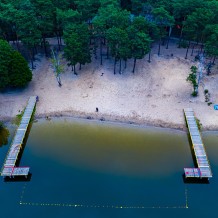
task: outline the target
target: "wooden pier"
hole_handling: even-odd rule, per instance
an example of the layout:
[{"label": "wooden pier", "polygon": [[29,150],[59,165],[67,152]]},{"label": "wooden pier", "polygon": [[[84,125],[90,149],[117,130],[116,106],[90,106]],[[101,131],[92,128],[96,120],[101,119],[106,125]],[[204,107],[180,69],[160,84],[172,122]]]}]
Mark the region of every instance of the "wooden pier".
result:
[{"label": "wooden pier", "polygon": [[208,179],[212,177],[211,167],[210,166],[206,152],[198,126],[195,118],[193,109],[189,108],[185,109],[184,108],[184,112],[189,131],[191,139],[192,145],[198,168],[184,168],[186,178],[208,178]]},{"label": "wooden pier", "polygon": [[11,177],[18,176],[27,176],[29,173],[29,167],[17,167],[16,164],[18,157],[20,151],[21,151],[23,143],[27,130],[28,127],[37,101],[38,96],[31,96],[26,107],[19,126],[17,130],[6,157],[5,160],[4,164],[2,168],[1,175],[2,176],[6,177],[7,176]]}]

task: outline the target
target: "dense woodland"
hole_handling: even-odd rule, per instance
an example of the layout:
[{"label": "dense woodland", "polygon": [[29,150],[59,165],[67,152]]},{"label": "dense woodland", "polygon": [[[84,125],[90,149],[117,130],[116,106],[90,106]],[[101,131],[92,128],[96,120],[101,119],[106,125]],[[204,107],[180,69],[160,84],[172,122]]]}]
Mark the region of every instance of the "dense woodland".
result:
[{"label": "dense woodland", "polygon": [[[19,50],[20,42],[28,49],[29,60],[33,63],[34,57],[37,53],[37,47],[41,46],[46,56],[51,56],[51,51],[46,37],[57,37],[59,51],[64,49],[64,56],[76,75],[76,64],[82,65],[91,62],[92,56],[99,60],[103,65],[103,56],[114,58],[114,75],[116,72],[116,67],[118,63],[120,74],[122,65],[127,66],[127,61],[133,59],[133,74],[138,59],[142,59],[145,55],[149,54],[149,62],[152,42],[159,42],[158,56],[161,54],[161,43],[166,43],[167,48],[171,36],[178,38],[178,45],[190,49],[194,49],[189,45],[201,44],[201,52],[210,57],[213,62],[218,54],[218,0],[62,0],[0,0],[0,39],[1,37],[0,45],[4,41],[14,41],[17,45],[17,50]],[[0,73],[0,87],[5,87],[5,83],[2,79],[5,72],[1,66]],[[65,44],[63,47],[63,38]]]}]

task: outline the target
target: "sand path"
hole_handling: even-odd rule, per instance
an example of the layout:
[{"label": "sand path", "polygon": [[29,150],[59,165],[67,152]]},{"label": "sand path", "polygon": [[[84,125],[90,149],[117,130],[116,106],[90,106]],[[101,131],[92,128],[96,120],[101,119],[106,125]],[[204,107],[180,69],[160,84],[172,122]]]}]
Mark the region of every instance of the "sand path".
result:
[{"label": "sand path", "polygon": [[[23,90],[9,91],[0,94],[0,120],[8,120],[16,116],[25,106],[30,95],[39,95],[39,101],[36,112],[36,117],[55,116],[69,116],[109,120],[130,123],[144,124],[174,128],[184,128],[184,123],[183,108],[188,107],[192,107],[203,125],[203,129],[218,129],[218,111],[213,110],[213,105],[209,106],[206,104],[203,89],[207,88],[211,94],[212,103],[218,103],[218,83],[217,64],[214,68],[213,73],[209,78],[204,72],[203,86],[202,84],[199,89],[199,96],[195,98],[191,96],[192,88],[186,79],[192,65],[197,65],[190,56],[186,61],[184,58],[186,49],[178,49],[175,43],[171,43],[169,49],[162,47],[161,56],[157,57],[157,46],[154,46],[152,52],[151,63],[147,62],[148,57],[138,61],[135,74],[131,73],[133,61],[128,61],[128,68],[120,74],[113,75],[113,59],[105,60],[103,66],[99,65],[99,60],[93,60],[93,62],[83,67],[78,76],[73,75],[70,68],[66,67],[65,72],[62,76],[63,87],[58,86],[51,67],[49,61],[41,55],[38,55],[39,60],[34,64],[37,66],[33,73],[33,79],[30,83],[27,88]],[[95,112],[96,107],[99,107],[99,112]],[[173,57],[170,56],[173,52]]]}]

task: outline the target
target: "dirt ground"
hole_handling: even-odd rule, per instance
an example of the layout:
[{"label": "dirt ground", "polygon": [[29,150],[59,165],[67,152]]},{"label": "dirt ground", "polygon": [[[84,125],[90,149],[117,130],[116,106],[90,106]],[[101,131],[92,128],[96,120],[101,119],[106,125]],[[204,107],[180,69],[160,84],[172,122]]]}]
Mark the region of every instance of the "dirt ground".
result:
[{"label": "dirt ground", "polygon": [[[127,70],[123,69],[121,74],[113,75],[113,59],[108,60],[104,57],[103,62],[103,66],[100,65],[99,57],[90,64],[83,66],[81,71],[78,70],[78,76],[73,75],[71,68],[66,65],[65,72],[61,77],[63,85],[59,88],[50,63],[42,54],[37,56],[38,60],[35,62],[36,68],[33,72],[33,80],[29,83],[28,87],[22,90],[9,90],[0,94],[0,120],[9,120],[14,117],[23,110],[30,95],[38,95],[39,99],[36,112],[36,117],[57,116],[70,116],[123,122],[184,129],[185,125],[183,112],[183,108],[189,107],[193,108],[197,117],[200,121],[205,129],[218,130],[218,111],[214,111],[214,104],[218,103],[218,69],[216,64],[211,75],[207,76],[204,70],[202,83],[200,84],[198,97],[191,97],[192,87],[186,80],[192,65],[198,66],[198,62],[194,62],[194,57],[189,54],[188,59],[184,59],[186,49],[178,49],[176,43],[171,42],[167,50],[163,45],[161,48],[161,55],[157,57],[157,45],[153,46],[152,50],[151,63],[148,63],[148,56],[141,60],[137,61],[135,74],[132,74],[133,60],[128,61]],[[205,101],[204,89],[208,89],[211,95],[211,101],[214,103],[209,107]],[[50,43],[55,43],[55,40],[51,40]],[[196,49],[194,55],[198,54]],[[95,112],[97,106],[99,111]]]}]

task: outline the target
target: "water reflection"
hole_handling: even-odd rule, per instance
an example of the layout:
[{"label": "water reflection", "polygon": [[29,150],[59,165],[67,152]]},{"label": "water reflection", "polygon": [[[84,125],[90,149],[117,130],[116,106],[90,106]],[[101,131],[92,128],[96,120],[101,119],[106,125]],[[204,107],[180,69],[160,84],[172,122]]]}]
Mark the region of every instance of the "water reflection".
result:
[{"label": "water reflection", "polygon": [[[160,129],[130,127],[123,125],[111,125],[107,123],[96,123],[91,121],[53,120],[45,121],[41,120],[33,125],[21,161],[21,165],[28,165],[33,175],[30,182],[15,182],[5,183],[0,181],[2,202],[1,203],[1,211],[2,217],[28,217],[37,218],[51,217],[55,218],[64,217],[85,217],[89,218],[134,217],[173,217],[181,218],[186,217],[204,217],[209,212],[212,217],[216,217],[217,209],[218,184],[216,175],[218,174],[217,148],[218,134],[203,134],[203,138],[214,176],[210,181],[210,185],[192,184],[184,184],[182,179],[183,167],[193,167],[193,162],[186,133],[182,132]],[[117,205],[152,208],[154,209],[113,209]],[[2,164],[8,149],[3,146],[0,150],[0,157]],[[67,207],[63,205],[76,205],[85,205],[81,208]],[[11,136],[13,136],[16,128],[12,127]],[[58,202],[58,206],[50,206]],[[93,205],[100,205],[94,209]],[[13,139],[9,136],[9,142]],[[109,206],[107,209],[103,205]]]},{"label": "water reflection", "polygon": [[58,121],[42,122],[34,125],[34,131],[31,132],[31,136],[34,152],[41,156],[48,156],[57,160],[63,164],[74,167],[91,169],[95,171],[106,172],[115,174],[119,174],[141,176],[149,175],[152,176],[167,176],[167,174],[176,173],[180,167],[183,168],[187,159],[185,158],[188,150],[187,145],[188,140],[184,137],[184,133],[175,131],[174,134],[167,132],[137,128],[129,128],[124,125],[120,126],[106,125],[100,123],[86,122],[87,123],[77,122]]},{"label": "water reflection", "polygon": [[22,176],[8,177],[8,176],[4,178],[4,182],[30,182],[32,177],[32,174],[30,173],[26,176]]}]

